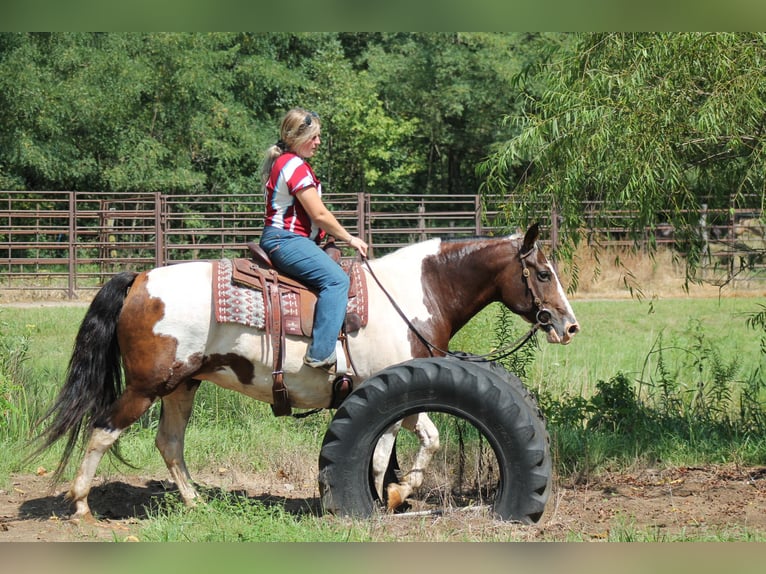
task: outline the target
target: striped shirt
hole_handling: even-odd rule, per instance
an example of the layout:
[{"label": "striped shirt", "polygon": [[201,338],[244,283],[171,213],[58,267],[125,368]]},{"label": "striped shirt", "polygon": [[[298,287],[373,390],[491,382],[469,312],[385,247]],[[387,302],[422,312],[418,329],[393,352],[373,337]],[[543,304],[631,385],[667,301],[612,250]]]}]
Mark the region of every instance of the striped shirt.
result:
[{"label": "striped shirt", "polygon": [[321,198],[321,184],[309,164],[299,156],[289,152],[285,152],[276,159],[273,165],[264,191],[266,206],[265,226],[269,226],[287,230],[314,240],[324,235],[318,227],[314,224],[296,196],[298,192],[310,187],[315,187]]}]

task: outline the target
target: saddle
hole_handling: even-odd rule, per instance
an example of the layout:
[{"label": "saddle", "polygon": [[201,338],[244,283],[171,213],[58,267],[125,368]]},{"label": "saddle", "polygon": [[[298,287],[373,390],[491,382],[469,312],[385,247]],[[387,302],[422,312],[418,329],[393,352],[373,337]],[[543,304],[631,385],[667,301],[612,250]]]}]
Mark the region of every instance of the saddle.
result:
[{"label": "saddle", "polygon": [[[232,282],[268,294],[269,285],[277,284],[281,305],[280,314],[285,334],[310,337],[313,331],[314,313],[317,297],[314,291],[300,282],[277,271],[265,251],[256,242],[249,242],[248,247],[252,259],[232,259]],[[346,315],[343,327],[344,333],[354,333],[366,325],[368,320],[366,279],[358,261],[341,261],[339,251],[332,242],[326,249],[350,277],[350,283]],[[338,250],[337,257],[333,256],[331,250]]]},{"label": "saddle", "polygon": [[[277,271],[265,251],[256,242],[249,242],[250,259],[231,259],[231,279],[232,283],[261,293],[263,301],[263,328],[269,336],[272,348],[273,362],[272,410],[276,417],[288,415],[292,412],[283,374],[284,342],[285,334],[310,337],[313,331],[314,317],[317,295],[313,290],[300,282]],[[341,265],[350,278],[349,296],[346,317],[339,338],[346,357],[346,364],[351,364],[346,335],[357,331],[366,325],[368,320],[366,279],[359,262],[340,261],[340,251],[331,242],[325,249]],[[350,379],[340,373],[333,386],[333,398],[331,407],[336,408],[350,390]],[[336,397],[336,391],[346,393],[341,397]],[[337,250],[337,256],[333,256],[332,248]]]}]

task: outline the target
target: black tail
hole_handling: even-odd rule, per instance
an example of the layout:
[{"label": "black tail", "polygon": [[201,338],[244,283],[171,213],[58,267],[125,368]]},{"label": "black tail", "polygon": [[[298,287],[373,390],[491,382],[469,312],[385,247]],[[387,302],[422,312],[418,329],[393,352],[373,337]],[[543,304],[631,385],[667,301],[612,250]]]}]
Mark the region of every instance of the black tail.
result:
[{"label": "black tail", "polygon": [[33,455],[38,454],[67,434],[68,438],[62,458],[53,478],[58,480],[66,467],[85,425],[88,437],[95,426],[105,426],[112,406],[123,390],[120,353],[117,337],[117,323],[128,290],[138,273],[127,271],[116,275],[97,293],[84,318],[77,335],[72,356],[69,363],[66,381],[53,405],[39,422],[50,421],[36,440],[42,443]]}]

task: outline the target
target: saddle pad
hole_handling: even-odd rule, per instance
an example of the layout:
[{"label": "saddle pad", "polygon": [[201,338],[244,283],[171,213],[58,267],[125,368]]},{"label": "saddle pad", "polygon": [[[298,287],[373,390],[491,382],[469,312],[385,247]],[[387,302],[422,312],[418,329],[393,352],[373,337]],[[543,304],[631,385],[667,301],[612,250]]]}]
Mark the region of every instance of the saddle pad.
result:
[{"label": "saddle pad", "polygon": [[230,260],[222,259],[213,263],[213,298],[216,320],[223,323],[238,323],[261,330],[265,330],[264,296],[262,292],[236,285],[232,282],[232,264]]},{"label": "saddle pad", "polygon": [[[363,327],[367,325],[368,321],[368,297],[366,281],[366,277],[361,265],[357,262],[343,262],[342,266],[350,277],[349,298],[347,309],[347,315],[357,315],[360,322],[359,327]],[[349,332],[353,332],[353,329],[348,329]]]},{"label": "saddle pad", "polygon": [[[216,320],[220,322],[233,322],[264,330],[266,329],[264,284],[263,273],[268,271],[248,259],[224,260],[214,262],[213,283],[213,296]],[[316,298],[313,292],[293,280],[280,275],[280,285],[281,317],[286,334],[310,336],[313,329],[313,317]],[[347,318],[346,327],[348,332],[354,332],[368,323],[368,305],[366,279],[359,263],[344,263],[343,268],[350,276],[349,300],[347,306]]]}]

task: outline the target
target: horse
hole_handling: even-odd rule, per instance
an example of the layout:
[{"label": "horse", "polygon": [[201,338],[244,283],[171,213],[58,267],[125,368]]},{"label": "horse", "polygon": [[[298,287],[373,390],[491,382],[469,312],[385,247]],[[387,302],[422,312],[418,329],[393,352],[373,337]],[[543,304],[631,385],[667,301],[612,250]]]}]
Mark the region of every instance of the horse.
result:
[{"label": "horse", "polygon": [[[95,295],[78,330],[64,385],[42,421],[39,452],[67,435],[66,445],[55,475],[59,480],[79,440],[88,444],[67,496],[76,509],[71,518],[93,519],[87,499],[99,462],[125,429],[138,420],[156,400],[162,403],[155,443],[186,505],[193,506],[199,498],[184,460],[184,436],[200,381],[207,381],[267,403],[273,403],[273,348],[264,329],[216,320],[212,302],[213,261],[190,261],[139,272],[126,271],[113,276]],[[549,343],[568,344],[581,328],[554,269],[538,243],[539,228],[536,223],[523,234],[461,239],[432,239],[407,246],[381,257],[363,261],[368,287],[369,321],[346,339],[353,366],[352,380],[355,388],[381,369],[415,358],[446,354],[451,337],[484,307],[497,300],[544,332]],[[383,501],[383,478],[399,425],[416,433],[421,445],[411,473],[405,473],[387,488],[389,508],[396,508],[422,481],[422,472],[438,445],[438,431],[425,412],[407,417],[381,439],[372,463],[375,487]],[[307,336],[291,335],[284,337],[283,373],[292,408],[331,408],[333,397],[331,379],[326,372],[306,366],[302,360],[310,340]]]}]

